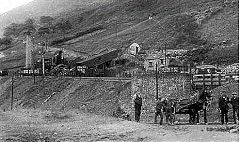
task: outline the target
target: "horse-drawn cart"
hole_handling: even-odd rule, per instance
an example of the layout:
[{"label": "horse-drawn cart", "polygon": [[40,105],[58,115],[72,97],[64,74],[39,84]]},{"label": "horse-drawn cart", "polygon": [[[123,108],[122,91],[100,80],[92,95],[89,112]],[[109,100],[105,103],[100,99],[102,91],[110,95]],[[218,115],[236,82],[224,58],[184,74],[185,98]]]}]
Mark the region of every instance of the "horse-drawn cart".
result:
[{"label": "horse-drawn cart", "polygon": [[[209,65],[204,65],[200,66],[197,66],[194,72],[193,71],[193,76],[192,81],[193,91],[195,91],[195,96],[194,96],[190,99],[183,99],[178,101],[178,105],[176,105],[176,110],[175,114],[189,114],[189,122],[192,123],[198,123],[199,121],[199,111],[203,110],[204,114],[204,119],[205,123],[207,123],[206,116],[206,108],[210,105],[211,99],[211,90],[226,83],[226,80],[224,75],[220,73],[221,71],[213,66]],[[198,119],[196,121],[195,117],[196,118]]]}]

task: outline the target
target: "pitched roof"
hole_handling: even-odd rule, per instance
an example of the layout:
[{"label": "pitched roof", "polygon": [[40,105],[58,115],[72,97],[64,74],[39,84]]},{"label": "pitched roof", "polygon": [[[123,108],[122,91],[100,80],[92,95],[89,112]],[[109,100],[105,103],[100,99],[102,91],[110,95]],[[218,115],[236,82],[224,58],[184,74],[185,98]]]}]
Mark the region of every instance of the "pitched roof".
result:
[{"label": "pitched roof", "polygon": [[92,67],[98,65],[100,65],[106,62],[118,57],[118,55],[121,51],[122,50],[115,49],[113,50],[111,50],[105,53],[100,54],[89,58],[85,60],[75,63],[80,66],[85,66]]}]

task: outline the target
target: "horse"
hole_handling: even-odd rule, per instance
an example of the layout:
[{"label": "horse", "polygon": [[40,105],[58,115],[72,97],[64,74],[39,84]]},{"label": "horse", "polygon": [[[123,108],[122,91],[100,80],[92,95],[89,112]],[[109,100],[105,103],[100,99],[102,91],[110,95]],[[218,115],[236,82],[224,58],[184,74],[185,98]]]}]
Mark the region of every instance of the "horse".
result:
[{"label": "horse", "polygon": [[[190,113],[189,114],[190,118],[189,119],[190,124],[200,123],[199,122],[199,111],[203,111],[204,115],[204,123],[207,124],[207,115],[206,117],[207,113],[207,108],[210,104],[210,102],[212,98],[211,93],[207,90],[203,89],[200,94],[197,102],[190,105],[189,106]],[[196,122],[195,120],[196,117]]]},{"label": "horse", "polygon": [[192,124],[199,123],[199,111],[203,110],[204,114],[204,122],[207,123],[206,112],[207,107],[210,105],[210,102],[212,98],[211,93],[205,89],[202,89],[200,93],[199,94],[198,98],[196,102],[185,106],[182,108],[178,110],[179,111],[175,113],[178,114],[189,114],[189,123]]}]

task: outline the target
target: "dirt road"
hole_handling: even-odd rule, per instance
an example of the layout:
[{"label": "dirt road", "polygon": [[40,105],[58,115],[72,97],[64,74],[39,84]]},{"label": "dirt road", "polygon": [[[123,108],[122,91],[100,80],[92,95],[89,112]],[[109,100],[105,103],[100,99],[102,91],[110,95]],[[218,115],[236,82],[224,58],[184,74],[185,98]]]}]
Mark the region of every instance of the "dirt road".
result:
[{"label": "dirt road", "polygon": [[138,123],[115,118],[97,115],[82,113],[76,111],[66,112],[55,112],[35,110],[16,110],[12,112],[0,112],[0,142],[8,142],[12,141],[21,142],[59,142],[98,141],[131,141],[135,142],[142,141],[156,141],[177,142],[204,141],[221,142],[219,141],[228,142],[234,142],[239,140],[238,134],[226,132],[207,131],[207,128],[214,127],[224,127],[226,126],[206,125],[178,125],[172,126],[166,125],[160,126],[157,124]]}]

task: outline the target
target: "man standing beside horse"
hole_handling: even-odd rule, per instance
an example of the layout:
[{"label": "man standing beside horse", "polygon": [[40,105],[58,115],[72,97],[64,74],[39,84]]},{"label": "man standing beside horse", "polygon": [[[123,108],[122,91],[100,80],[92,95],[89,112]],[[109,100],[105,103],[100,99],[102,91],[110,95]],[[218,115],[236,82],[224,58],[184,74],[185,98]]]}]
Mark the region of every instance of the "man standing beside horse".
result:
[{"label": "man standing beside horse", "polygon": [[163,115],[165,115],[166,119],[166,123],[172,125],[174,124],[175,118],[174,116],[175,112],[175,107],[173,102],[172,102],[167,98],[163,99],[165,98],[160,99],[162,98],[159,98],[156,104],[156,109],[154,122],[157,123],[157,117],[160,116],[160,125],[164,124],[163,123]]},{"label": "man standing beside horse", "polygon": [[163,115],[164,111],[163,113],[164,109],[164,99],[162,98],[158,98],[157,102],[156,103],[155,117],[154,122],[157,123],[157,117],[160,116],[160,125],[164,124],[163,123]]},{"label": "man standing beside horse", "polygon": [[207,109],[210,103],[210,102],[212,99],[210,88],[203,88],[203,89],[199,95],[198,97],[198,101],[197,102],[190,105],[189,107],[189,111],[190,117],[189,122],[193,124],[197,123],[198,125],[199,121],[199,111],[203,111],[204,121],[205,124],[209,124],[207,122]]},{"label": "man standing beside horse", "polygon": [[[211,100],[210,101],[211,97],[211,93],[210,88],[206,88],[203,92],[203,96],[202,94],[203,98],[198,98],[203,101],[203,107],[202,105],[203,109],[204,121],[205,124],[208,124],[207,119],[207,109],[209,105],[209,103]],[[199,122],[199,117],[197,121]]]}]

